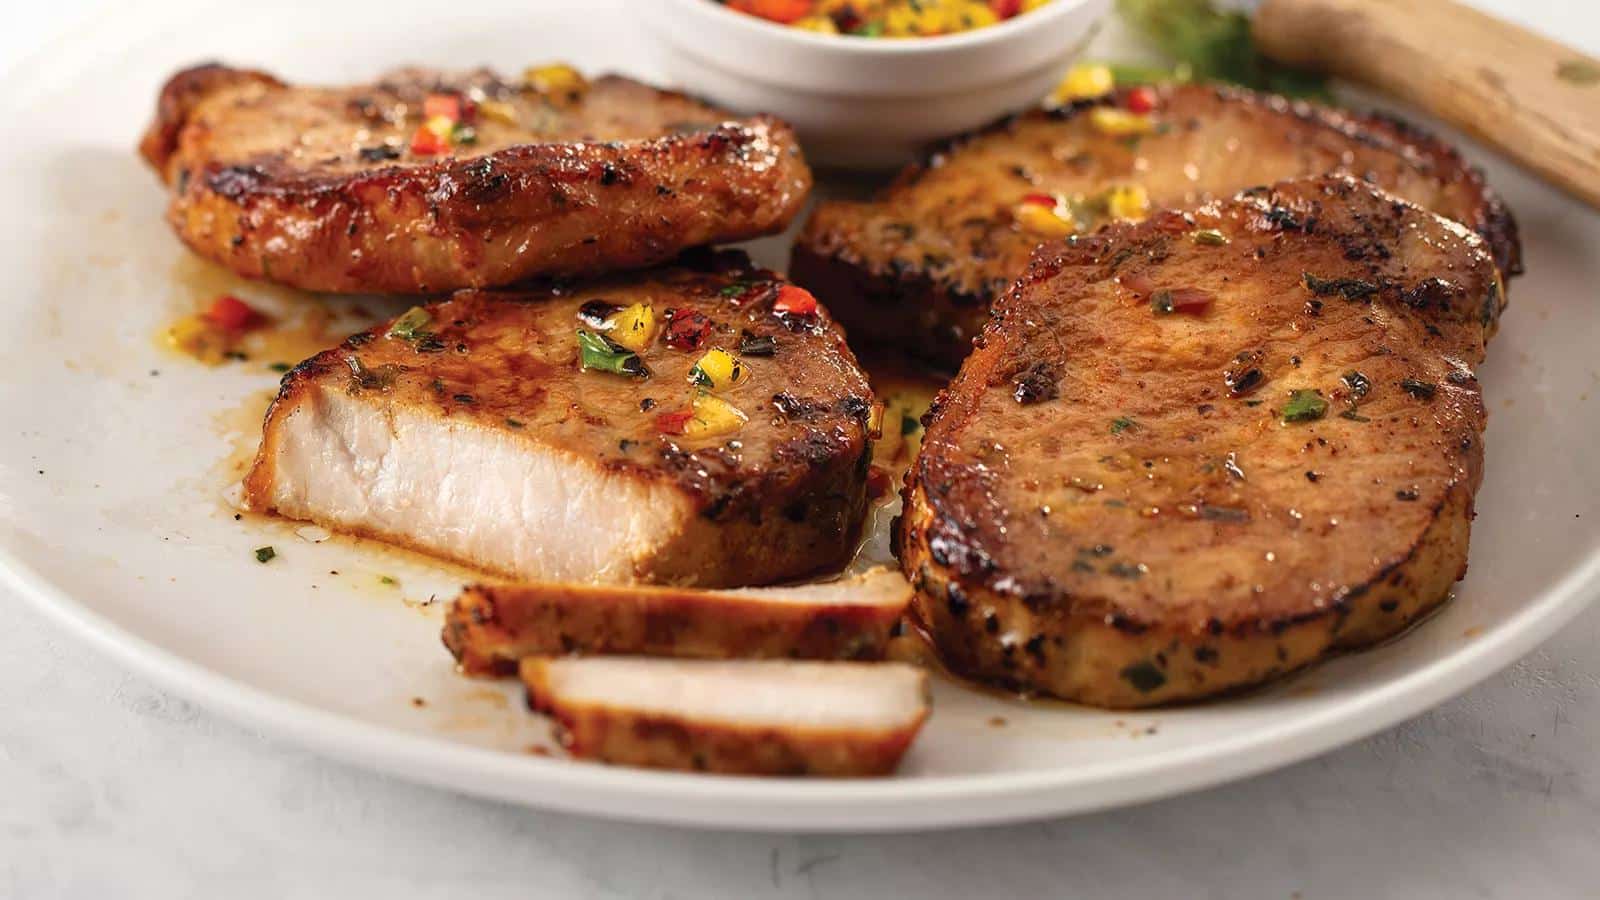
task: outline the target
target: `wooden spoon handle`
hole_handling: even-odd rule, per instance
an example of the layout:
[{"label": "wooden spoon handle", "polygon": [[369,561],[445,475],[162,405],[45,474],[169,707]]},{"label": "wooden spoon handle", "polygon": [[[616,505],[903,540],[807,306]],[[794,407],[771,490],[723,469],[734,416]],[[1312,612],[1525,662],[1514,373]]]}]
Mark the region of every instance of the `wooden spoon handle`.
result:
[{"label": "wooden spoon handle", "polygon": [[1287,64],[1319,69],[1370,86],[1423,109],[1477,137],[1592,206],[1600,208],[1600,61],[1523,29],[1450,0],[1264,0],[1254,20],[1254,34],[1264,54]]}]

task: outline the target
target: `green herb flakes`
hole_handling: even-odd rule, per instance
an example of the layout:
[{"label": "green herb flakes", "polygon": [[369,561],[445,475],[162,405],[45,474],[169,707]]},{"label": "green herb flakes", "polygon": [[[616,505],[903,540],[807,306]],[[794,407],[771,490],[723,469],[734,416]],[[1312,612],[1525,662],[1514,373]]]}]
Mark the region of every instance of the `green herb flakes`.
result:
[{"label": "green herb flakes", "polygon": [[386,337],[399,339],[407,341],[414,341],[429,334],[427,330],[432,321],[431,316],[425,308],[414,306],[407,310],[392,323],[386,333]]},{"label": "green herb flakes", "polygon": [[254,555],[258,563],[264,564],[269,562],[277,556],[274,546],[267,545],[254,549]]},{"label": "green herb flakes", "polygon": [[1191,239],[1198,244],[1210,246],[1220,246],[1230,244],[1230,239],[1218,229],[1198,229],[1190,233]]},{"label": "green herb flakes", "polygon": [[1119,434],[1129,430],[1136,430],[1140,427],[1136,421],[1128,417],[1118,417],[1112,421],[1110,428],[1111,434]]},{"label": "green herb flakes", "polygon": [[1316,389],[1297,389],[1292,391],[1289,401],[1282,410],[1282,418],[1285,423],[1319,420],[1324,417],[1328,409],[1328,403]]},{"label": "green herb flakes", "polygon": [[1338,294],[1349,300],[1360,300],[1378,292],[1379,286],[1366,280],[1350,278],[1321,278],[1309,272],[1303,272],[1302,277],[1305,285],[1314,295],[1323,296]]},{"label": "green herb flakes", "polygon": [[1401,388],[1416,398],[1424,401],[1431,400],[1437,392],[1437,388],[1435,384],[1411,378],[1405,378],[1400,383]]},{"label": "green herb flakes", "polygon": [[1558,64],[1556,70],[1556,76],[1563,81],[1574,85],[1586,87],[1600,84],[1600,66],[1587,60],[1566,60]]}]

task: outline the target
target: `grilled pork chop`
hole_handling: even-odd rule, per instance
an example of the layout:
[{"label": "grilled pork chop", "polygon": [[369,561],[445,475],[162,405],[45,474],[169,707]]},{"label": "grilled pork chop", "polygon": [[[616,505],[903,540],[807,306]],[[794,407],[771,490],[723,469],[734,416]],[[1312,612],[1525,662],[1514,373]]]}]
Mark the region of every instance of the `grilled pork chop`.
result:
[{"label": "grilled pork chop", "polygon": [[1485,412],[1474,373],[1502,306],[1497,270],[1481,239],[1466,229],[1347,177],[1323,177],[1252,190],[1189,215],[1172,212],[1039,248],[1023,278],[1001,300],[975,351],[937,401],[908,483],[899,545],[904,569],[919,590],[913,611],[951,668],[980,679],[1098,705],[1132,707],[1203,697],[1292,671],[1335,649],[1363,646],[1394,634],[1441,602],[1464,572],[1474,495],[1481,477]]},{"label": "grilled pork chop", "polygon": [[795,248],[789,274],[828,304],[854,339],[891,344],[953,371],[968,352],[994,300],[1023,271],[1033,246],[1070,229],[1088,231],[1117,216],[1143,217],[1146,198],[1150,209],[1192,207],[1200,201],[1289,178],[1337,171],[1351,173],[1481,233],[1506,274],[1521,270],[1515,222],[1475,169],[1469,168],[1452,148],[1394,120],[1342,113],[1238,89],[1194,85],[1165,87],[1148,117],[1124,111],[1127,94],[1056,110],[1035,110],[949,144],[922,166],[908,169],[872,203],[821,203]]},{"label": "grilled pork chop", "polygon": [[820,662],[673,660],[620,657],[547,659],[534,657],[520,664],[531,707],[556,718],[563,744],[575,756],[617,764],[735,774],[848,776],[883,775],[893,771],[929,713],[926,672],[904,663],[826,663]]},{"label": "grilled pork chop", "polygon": [[735,585],[771,582],[841,565],[849,558],[863,516],[872,394],[838,328],[808,294],[751,265],[741,253],[725,253],[682,265],[564,290],[521,293],[465,292],[406,314],[303,362],[287,375],[266,419],[262,446],[244,487],[250,507],[411,546],[509,576],[540,580]]},{"label": "grilled pork chop", "polygon": [[709,591],[690,588],[542,583],[470,586],[451,604],[442,634],[445,644],[468,674],[511,674],[523,657],[571,653],[720,658],[881,659],[892,631],[909,603],[912,588],[898,570],[881,568],[851,578],[792,586]]},{"label": "grilled pork chop", "polygon": [[241,274],[318,291],[424,293],[507,284],[534,276],[598,273],[665,262],[685,248],[779,232],[798,211],[812,180],[789,126],[766,116],[739,119],[680,95],[611,75],[587,84],[568,69],[533,70],[528,80],[507,80],[485,70],[452,76],[420,69],[400,70],[371,85],[334,88],[290,86],[265,73],[208,65],[181,71],[168,82],[140,149],[174,191],[168,219],[192,250]]}]

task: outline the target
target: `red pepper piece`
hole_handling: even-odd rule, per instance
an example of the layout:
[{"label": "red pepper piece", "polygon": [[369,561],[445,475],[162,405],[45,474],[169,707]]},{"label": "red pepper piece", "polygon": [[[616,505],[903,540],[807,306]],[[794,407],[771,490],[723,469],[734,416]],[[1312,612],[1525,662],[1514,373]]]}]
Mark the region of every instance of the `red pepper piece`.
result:
[{"label": "red pepper piece", "polygon": [[1054,208],[1057,204],[1057,199],[1052,195],[1044,193],[1028,193],[1023,196],[1021,202],[1025,204],[1034,204]]},{"label": "red pepper piece", "polygon": [[448,139],[441,137],[424,125],[419,127],[413,136],[410,146],[411,153],[422,156],[438,155],[447,152],[449,148]]},{"label": "red pepper piece", "polygon": [[1021,11],[1021,0],[989,0],[989,6],[992,12],[1000,19],[1006,19],[1018,15]]},{"label": "red pepper piece", "polygon": [[429,119],[437,117],[444,117],[453,122],[461,122],[463,118],[463,111],[462,98],[456,95],[442,94],[430,94],[425,98],[423,106],[424,119]]},{"label": "red pepper piece", "polygon": [[1174,288],[1170,292],[1173,313],[1199,314],[1209,308],[1215,299],[1214,295],[1207,291],[1195,288]]},{"label": "red pepper piece", "polygon": [[730,0],[727,4],[729,8],[758,17],[785,24],[793,23],[812,12],[812,0]]},{"label": "red pepper piece", "polygon": [[773,304],[774,313],[799,316],[808,316],[817,314],[818,306],[816,298],[806,290],[793,285],[786,284],[780,290]]},{"label": "red pepper piece", "polygon": [[1153,88],[1146,86],[1139,86],[1130,89],[1125,98],[1125,106],[1131,112],[1139,114],[1147,114],[1155,110],[1159,104],[1159,97]]},{"label": "red pepper piece", "polygon": [[664,343],[671,348],[681,350],[695,350],[702,346],[711,333],[713,326],[709,318],[702,313],[688,308],[672,308],[665,313],[666,324],[663,334]]},{"label": "red pepper piece", "polygon": [[659,433],[672,435],[680,435],[684,433],[688,424],[693,418],[693,410],[683,410],[683,411],[664,413],[658,415],[655,419],[655,427]]},{"label": "red pepper piece", "polygon": [[232,295],[221,295],[215,299],[205,315],[211,322],[226,331],[240,333],[261,325],[264,321],[264,317],[250,306]]}]

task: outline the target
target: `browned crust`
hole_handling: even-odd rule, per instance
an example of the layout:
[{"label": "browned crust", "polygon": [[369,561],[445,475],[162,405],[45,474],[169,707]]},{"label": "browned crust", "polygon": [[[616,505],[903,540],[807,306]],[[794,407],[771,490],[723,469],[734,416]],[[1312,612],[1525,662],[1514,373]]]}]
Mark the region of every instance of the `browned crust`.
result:
[{"label": "browned crust", "polygon": [[544,659],[530,657],[520,665],[530,708],[555,719],[561,744],[573,756],[617,765],[740,775],[847,777],[882,776],[892,774],[919,731],[927,713],[903,727],[884,731],[769,728],[694,720],[678,716],[657,715],[596,705],[565,702],[548,688]]},{"label": "browned crust", "polygon": [[[791,250],[790,277],[823,298],[857,341],[893,346],[935,366],[953,371],[970,350],[972,339],[980,333],[999,290],[972,293],[915,267],[885,266],[867,257],[844,236],[824,229],[825,216],[814,213]],[[1474,220],[1465,223],[1484,238],[1499,269],[1508,278],[1524,271],[1518,225],[1508,207],[1487,183],[1481,168],[1467,164],[1457,149],[1427,131],[1388,113],[1361,115],[1220,84],[1207,88],[1226,101],[1257,105],[1278,114],[1338,132],[1351,140],[1396,152],[1448,182],[1462,181],[1479,197]],[[907,166],[883,192],[883,196],[912,188],[924,170],[978,138],[1010,130],[1017,123],[1029,120],[1069,120],[1096,106],[1120,104],[1120,96],[1096,102],[1082,102],[1057,109],[1036,109],[1002,118],[981,129],[946,140],[929,149],[922,162]]]},{"label": "browned crust", "polygon": [[[938,491],[930,491],[922,457],[910,470],[903,493],[905,511],[894,536],[897,557],[917,591],[911,613],[945,665],[956,674],[1027,693],[1041,693],[1105,708],[1137,708],[1196,700],[1259,684],[1306,666],[1336,652],[1369,646],[1398,634],[1446,601],[1455,582],[1465,575],[1474,501],[1483,474],[1482,401],[1474,395],[1476,434],[1459,449],[1462,468],[1430,511],[1427,526],[1408,543],[1376,558],[1369,576],[1339,589],[1327,602],[1279,614],[1216,615],[1201,623],[1142,617],[1097,598],[1026,587],[1027,576],[999,568],[984,547],[985,524],[944,508]],[[969,358],[957,383],[937,399],[929,419],[971,420],[976,405],[958,398],[960,379],[985,384],[989,370],[1007,360],[981,353]],[[1028,270],[1008,294],[1001,308],[1035,282],[1051,278],[1060,264],[1048,244],[1036,252]],[[1335,196],[1357,184],[1353,180],[1330,177],[1302,181]],[[1484,307],[1484,333],[1493,332],[1504,306]],[[984,337],[1003,328],[1004,311],[990,323]],[[1410,205],[1394,199],[1395,209]]]},{"label": "browned crust", "polygon": [[879,603],[802,603],[679,588],[544,583],[512,585],[471,585],[449,606],[441,639],[466,673],[476,675],[510,675],[523,657],[571,653],[664,656],[687,658],[784,658],[838,660],[879,660],[904,606]]},{"label": "browned crust", "polygon": [[202,140],[186,155],[185,129],[190,113],[211,92],[246,79],[284,86],[266,74],[210,65],[182,71],[163,89],[156,118],[140,149],[175,189],[167,219],[190,249],[243,275],[323,292],[437,293],[458,288],[499,286],[539,276],[585,275],[664,263],[686,248],[778,233],[798,213],[810,190],[811,176],[791,127],[769,115],[727,120],[709,129],[636,141],[531,143],[477,156],[399,165],[376,165],[355,173],[300,171],[266,161],[211,158]]},{"label": "browned crust", "polygon": [[263,72],[230,68],[219,63],[212,62],[198,65],[180,71],[163,86],[158,98],[156,115],[140,141],[139,153],[158,173],[164,181],[170,181],[169,164],[178,147],[180,135],[197,105],[209,95],[227,86],[254,81],[276,87],[284,86],[282,82]]}]

